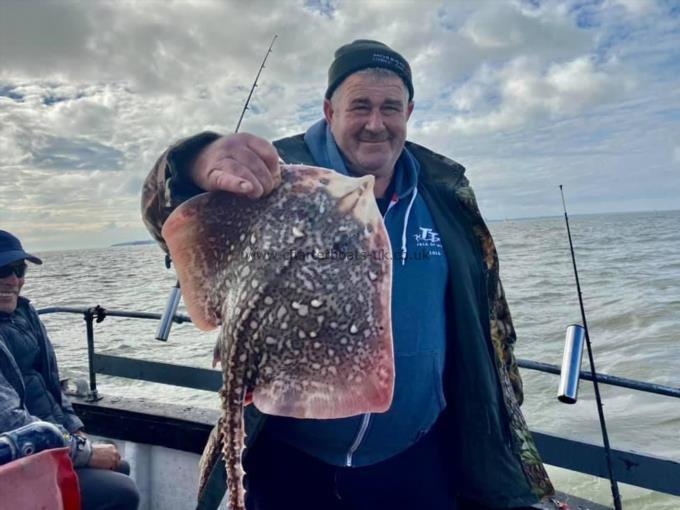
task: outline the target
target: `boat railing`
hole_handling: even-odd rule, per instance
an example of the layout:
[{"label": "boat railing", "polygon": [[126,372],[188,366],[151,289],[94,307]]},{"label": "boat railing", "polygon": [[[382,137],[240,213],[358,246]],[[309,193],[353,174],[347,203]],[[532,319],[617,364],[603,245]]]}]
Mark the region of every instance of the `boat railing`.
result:
[{"label": "boat railing", "polygon": [[[160,320],[162,314],[106,309],[98,305],[90,308],[62,307],[51,307],[38,310],[39,314],[65,313],[83,315],[86,325],[89,377],[89,390],[87,400],[95,401],[100,398],[97,388],[96,374],[101,374],[208,391],[217,391],[222,385],[221,371],[96,353],[95,347],[94,324],[102,322],[106,317],[117,317],[139,319]],[[614,474],[620,482],[680,497],[680,461],[632,451],[613,449],[612,454]],[[595,444],[537,431],[532,431],[543,460],[548,464],[590,475],[607,478],[608,474],[603,446]],[[650,383],[598,373],[596,378],[600,383],[673,398],[680,398],[680,388]],[[517,359],[519,367],[552,374],[560,374],[560,366],[523,359]],[[187,315],[175,314],[172,321],[177,323],[192,322]],[[581,370],[580,379],[593,380],[591,372]]]}]

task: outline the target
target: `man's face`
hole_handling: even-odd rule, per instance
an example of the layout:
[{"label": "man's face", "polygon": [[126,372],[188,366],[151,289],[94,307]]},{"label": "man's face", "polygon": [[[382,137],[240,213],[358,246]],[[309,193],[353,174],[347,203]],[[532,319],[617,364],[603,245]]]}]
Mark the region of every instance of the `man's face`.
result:
[{"label": "man's face", "polygon": [[24,277],[18,277],[15,273],[14,269],[21,274],[23,274],[21,268],[25,269],[26,265],[24,259],[4,266],[0,267],[0,312],[13,313],[17,306],[17,300],[24,283]]},{"label": "man's face", "polygon": [[413,109],[413,102],[409,103],[406,88],[402,80],[397,77],[377,77],[368,75],[352,74],[340,86],[332,101],[324,100],[324,114],[340,150],[348,161],[352,172],[359,175],[371,174],[377,177],[392,177],[395,164],[400,155],[405,143],[407,128],[407,122]]}]

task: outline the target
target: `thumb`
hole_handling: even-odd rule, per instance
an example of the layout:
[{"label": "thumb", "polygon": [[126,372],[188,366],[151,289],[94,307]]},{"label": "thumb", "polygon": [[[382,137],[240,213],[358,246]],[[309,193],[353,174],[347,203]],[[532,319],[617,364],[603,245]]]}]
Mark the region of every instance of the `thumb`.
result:
[{"label": "thumb", "polygon": [[247,180],[232,174],[222,169],[214,168],[208,173],[206,191],[225,191],[237,194],[247,194],[253,190],[253,185]]}]

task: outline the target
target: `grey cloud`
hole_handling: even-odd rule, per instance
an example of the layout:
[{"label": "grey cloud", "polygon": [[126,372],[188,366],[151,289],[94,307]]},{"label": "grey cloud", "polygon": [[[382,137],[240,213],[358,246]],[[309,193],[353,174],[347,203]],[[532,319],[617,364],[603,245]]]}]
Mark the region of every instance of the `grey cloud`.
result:
[{"label": "grey cloud", "polygon": [[0,85],[0,97],[5,97],[13,101],[20,102],[24,102],[24,95],[16,91],[15,87],[4,85]]},{"label": "grey cloud", "polygon": [[[207,129],[232,132],[259,64],[274,33],[279,35],[241,129],[271,139],[299,132],[321,117],[327,69],[337,46],[357,38],[377,38],[400,50],[412,64],[416,86],[416,110],[409,128],[411,137],[466,164],[486,215],[498,218],[553,213],[555,180],[568,184],[583,211],[606,207],[637,208],[636,188],[658,206],[680,193],[669,172],[678,173],[678,92],[678,17],[655,8],[636,18],[621,2],[591,3],[555,1],[502,3],[471,1],[363,1],[293,0],[282,2],[232,0],[186,3],[112,2],[10,2],[0,22],[0,202],[13,204],[2,220],[23,229],[38,228],[51,232],[50,242],[76,243],[114,223],[118,227],[100,238],[143,232],[138,210],[142,179],[161,152],[176,139]],[[593,190],[609,190],[615,181],[617,198],[596,196]]]},{"label": "grey cloud", "polygon": [[[289,2],[274,10],[269,2],[251,2],[246,10],[241,2],[171,3],[150,11],[143,3],[136,4],[109,2],[13,2],[5,13],[0,30],[0,47],[5,48],[2,58],[4,73],[23,76],[65,76],[72,80],[101,80],[128,81],[139,93],[186,92],[194,85],[226,81],[248,85],[272,35],[280,33],[267,72],[293,86],[311,78],[323,83],[325,72],[336,46],[358,37],[375,37],[393,44],[420,65],[420,73],[431,81],[433,75],[448,79],[459,77],[470,71],[480,59],[501,59],[514,52],[531,49],[549,56],[570,55],[588,46],[591,35],[574,27],[567,18],[530,17],[511,4],[498,9],[495,3],[483,3],[481,13],[476,2],[443,2],[324,2]],[[460,33],[449,30],[441,21],[446,17],[466,20],[466,25],[458,27]],[[491,33],[516,35],[489,46],[483,42]]]},{"label": "grey cloud", "polygon": [[550,10],[524,11],[520,6],[507,3],[498,4],[486,3],[484,7],[470,16],[462,28],[461,33],[489,56],[501,57],[524,51],[531,48],[534,55],[543,55],[555,58],[572,56],[576,52],[588,51],[592,45],[593,35],[587,31],[576,26],[570,18]]},{"label": "grey cloud", "polygon": [[333,0],[304,0],[304,6],[314,12],[318,12],[320,14],[329,18],[333,18],[337,10],[338,6],[338,2]]},{"label": "grey cloud", "polygon": [[139,195],[143,185],[144,177],[139,175],[135,175],[126,179],[121,189],[127,194],[131,196],[135,196]]},{"label": "grey cloud", "polygon": [[[286,9],[272,9],[270,2],[251,2],[246,10],[240,1],[229,2],[177,3],[154,4],[156,8],[149,9],[149,3],[89,2],[12,2],[4,12],[0,26],[0,43],[3,74],[17,76],[59,76],[81,81],[126,81],[138,92],[147,94],[187,92],[193,84],[227,80],[233,83],[250,84],[242,78],[252,77],[271,37],[276,31],[283,32],[276,50],[286,50],[285,39],[298,41],[314,34],[313,25],[303,31],[306,22],[320,22],[320,18],[297,2],[289,4]],[[285,36],[286,30],[295,33],[295,37]]]},{"label": "grey cloud", "polygon": [[8,1],[3,3],[0,21],[0,63],[3,70],[13,69],[33,76],[77,65],[86,50],[91,28],[87,20],[88,10],[82,2],[63,2],[41,1],[32,2]]},{"label": "grey cloud", "polygon": [[31,163],[36,167],[57,170],[116,170],[121,168],[125,156],[120,150],[89,140],[68,139],[50,136],[46,138],[40,147],[34,151]]},{"label": "grey cloud", "polygon": [[85,93],[79,93],[73,96],[65,96],[67,95],[62,96],[50,94],[43,96],[42,102],[45,106],[49,106],[65,101],[73,100],[77,100],[85,97]]}]

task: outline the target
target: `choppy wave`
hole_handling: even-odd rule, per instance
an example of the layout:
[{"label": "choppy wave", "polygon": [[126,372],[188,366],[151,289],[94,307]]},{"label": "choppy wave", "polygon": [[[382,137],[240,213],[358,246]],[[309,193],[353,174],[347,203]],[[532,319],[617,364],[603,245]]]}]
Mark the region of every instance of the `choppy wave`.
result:
[{"label": "choppy wave", "polygon": [[[585,304],[598,372],[680,387],[680,211],[665,212],[571,217],[570,221]],[[516,356],[554,364],[561,363],[565,327],[581,320],[565,227],[561,217],[490,223],[499,251],[503,281],[518,335]],[[37,307],[101,305],[113,309],[161,312],[174,281],[174,273],[165,269],[161,251],[155,246],[129,246],[106,249],[42,253],[44,266],[31,267],[24,293]],[[611,387],[604,387],[605,411],[612,445],[617,448],[637,450],[680,460],[680,406],[677,400]],[[200,333],[190,324],[174,326],[169,343],[154,341],[156,321],[109,318],[96,326],[96,349],[116,354],[209,368],[216,333]],[[599,423],[590,385],[583,381],[579,402],[569,407],[556,401],[557,377],[524,370],[526,398],[523,410],[532,428],[601,444]],[[84,375],[87,371],[84,325],[81,317],[51,315],[44,318],[57,349],[62,371]],[[139,396],[153,396],[160,400],[212,407],[219,405],[215,394],[100,376],[103,392]],[[558,487],[565,486],[601,502],[608,503],[608,482],[558,470],[550,469]],[[624,487],[624,500],[641,510],[667,510],[680,507],[678,499]]]}]

